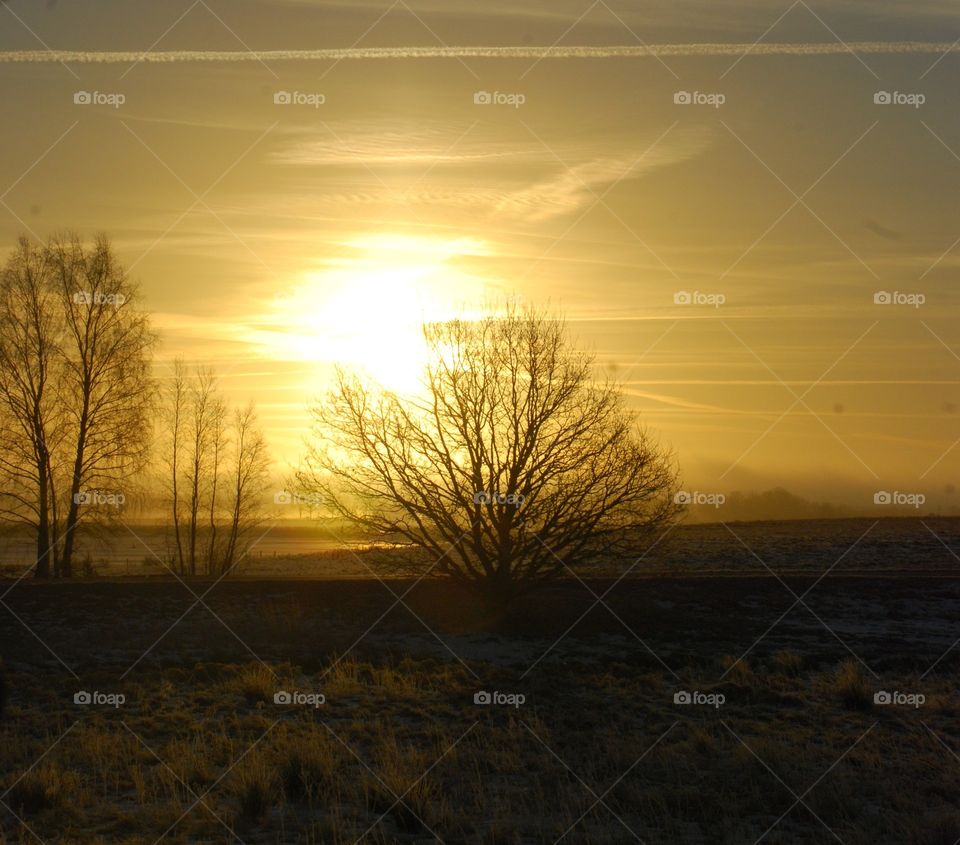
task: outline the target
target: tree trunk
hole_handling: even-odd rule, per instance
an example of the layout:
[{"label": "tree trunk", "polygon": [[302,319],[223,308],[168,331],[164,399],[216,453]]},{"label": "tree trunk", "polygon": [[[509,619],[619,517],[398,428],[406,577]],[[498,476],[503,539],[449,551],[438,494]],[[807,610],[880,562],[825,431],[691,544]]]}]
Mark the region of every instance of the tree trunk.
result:
[{"label": "tree trunk", "polygon": [[177,567],[180,574],[184,574],[185,570],[184,551],[181,536],[181,529],[179,515],[178,488],[177,479],[177,462],[174,458],[172,474],[173,479],[172,486],[172,515],[176,547],[176,557]]},{"label": "tree trunk", "polygon": [[511,577],[510,570],[500,567],[494,576],[484,579],[481,585],[481,593],[487,615],[495,619],[500,619],[509,611],[520,593],[519,585]]},{"label": "tree trunk", "polygon": [[84,393],[78,431],[73,474],[71,484],[67,518],[61,562],[61,577],[72,577],[72,558],[75,532],[79,519],[79,505],[78,498],[82,481],[82,476],[88,425],[90,394],[89,380],[85,378],[83,387]]},{"label": "tree trunk", "polygon": [[50,578],[51,568],[50,516],[49,512],[50,492],[49,462],[47,456],[43,428],[37,415],[35,415],[33,422],[37,471],[38,491],[37,554],[35,577],[40,578]]},{"label": "tree trunk", "polygon": [[209,539],[206,565],[208,574],[216,574],[216,539],[217,535],[216,518],[216,507],[221,445],[221,424],[219,420],[214,421],[213,463],[211,473],[211,487],[209,509],[209,527],[210,535]]},{"label": "tree trunk", "polygon": [[191,496],[191,501],[189,531],[189,559],[190,575],[196,575],[196,556],[197,528],[199,504],[199,493],[197,477],[195,475]]},{"label": "tree trunk", "polygon": [[48,490],[45,466],[39,473],[39,511],[37,533],[37,553],[35,577],[40,578],[49,578],[51,573],[50,558],[51,547],[50,542],[50,533],[48,503]]}]

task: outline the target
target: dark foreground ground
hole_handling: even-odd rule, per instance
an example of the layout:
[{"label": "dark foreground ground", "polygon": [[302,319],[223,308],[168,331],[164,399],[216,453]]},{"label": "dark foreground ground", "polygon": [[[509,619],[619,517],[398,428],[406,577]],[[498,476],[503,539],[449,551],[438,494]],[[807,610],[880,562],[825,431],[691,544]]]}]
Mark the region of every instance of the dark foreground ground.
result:
[{"label": "dark foreground ground", "polygon": [[[437,582],[315,581],[86,581],[58,584],[0,582],[0,638],[13,695],[0,731],[0,842],[489,843],[893,843],[953,845],[960,839],[958,708],[960,576],[945,572],[926,576],[687,577],[559,583],[495,621],[452,586]],[[501,693],[488,704],[474,702],[480,691]],[[676,693],[688,692],[695,703],[675,703]],[[873,703],[885,690],[895,703]],[[94,702],[74,703],[84,691]]]}]

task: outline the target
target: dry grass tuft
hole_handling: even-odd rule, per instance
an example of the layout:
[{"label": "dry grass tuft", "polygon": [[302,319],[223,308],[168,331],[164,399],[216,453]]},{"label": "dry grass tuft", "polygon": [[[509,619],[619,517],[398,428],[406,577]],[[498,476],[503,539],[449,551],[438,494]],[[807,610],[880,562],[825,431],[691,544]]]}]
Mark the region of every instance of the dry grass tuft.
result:
[{"label": "dry grass tuft", "polygon": [[66,771],[55,765],[42,765],[28,771],[10,790],[4,800],[21,815],[33,816],[48,810],[61,808],[70,800],[74,799],[79,783],[77,776],[72,772]]},{"label": "dry grass tuft", "polygon": [[803,667],[803,657],[796,652],[788,650],[783,650],[775,653],[772,657],[772,663],[775,668],[782,673],[789,676],[794,677],[799,675]]},{"label": "dry grass tuft", "polygon": [[868,686],[861,667],[857,661],[851,658],[842,662],[834,675],[832,684],[834,692],[844,707],[851,710],[869,711],[873,708],[873,692]]}]

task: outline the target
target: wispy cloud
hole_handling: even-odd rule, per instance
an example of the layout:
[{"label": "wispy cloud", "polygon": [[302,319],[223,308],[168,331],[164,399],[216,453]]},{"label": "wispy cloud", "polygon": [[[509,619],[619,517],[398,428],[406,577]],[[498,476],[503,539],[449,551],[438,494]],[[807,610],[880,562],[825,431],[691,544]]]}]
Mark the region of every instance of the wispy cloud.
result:
[{"label": "wispy cloud", "polygon": [[709,146],[710,138],[706,133],[688,133],[669,145],[664,145],[643,155],[642,149],[571,162],[565,159],[553,160],[559,168],[556,174],[548,178],[509,193],[499,204],[497,211],[522,216],[527,219],[541,220],[572,212],[584,204],[597,201],[607,186],[622,181],[639,178],[654,170],[690,159],[704,151]]},{"label": "wispy cloud", "polygon": [[56,63],[117,63],[224,62],[331,61],[351,59],[486,58],[526,59],[700,56],[781,55],[806,56],[842,54],[852,52],[864,54],[942,54],[956,48],[951,42],[857,42],[845,44],[834,41],[822,43],[780,43],[758,44],[736,43],[697,43],[608,46],[428,46],[335,48],[310,50],[238,51],[198,51],[192,50],[139,52],[125,51],[0,51],[0,62]]},{"label": "wispy cloud", "polygon": [[[532,138],[499,139],[484,131],[464,132],[460,127],[439,123],[375,123],[354,122],[318,139],[315,132],[292,139],[270,154],[273,163],[303,167],[353,166],[367,176],[364,186],[356,182],[350,194],[323,192],[326,200],[341,203],[382,203],[392,201],[475,208],[499,215],[538,221],[573,212],[586,203],[593,202],[603,189],[617,182],[641,178],[652,171],[693,158],[708,148],[714,135],[700,126],[676,132],[670,144],[658,145],[644,153],[644,147],[636,137],[606,137],[603,145],[562,142],[551,148]],[[494,163],[502,165],[498,178],[477,179],[478,168]],[[409,181],[395,182],[393,168],[402,169]],[[517,166],[523,166],[525,177],[517,179]],[[443,169],[443,180],[428,178]],[[450,144],[450,137],[461,137],[457,144]],[[311,190],[314,203],[319,194]]]},{"label": "wispy cloud", "polygon": [[[319,137],[315,128],[300,134],[270,155],[270,160],[276,164],[303,166],[325,166],[343,164],[355,164],[367,167],[383,165],[430,165],[483,163],[502,160],[512,162],[535,162],[543,159],[543,153],[530,143],[523,146],[483,135],[481,141],[479,133],[470,133],[470,123],[452,125],[445,121],[420,121],[416,122],[354,121],[348,125],[338,124],[336,130],[329,129]],[[459,144],[450,140],[466,135]]]}]

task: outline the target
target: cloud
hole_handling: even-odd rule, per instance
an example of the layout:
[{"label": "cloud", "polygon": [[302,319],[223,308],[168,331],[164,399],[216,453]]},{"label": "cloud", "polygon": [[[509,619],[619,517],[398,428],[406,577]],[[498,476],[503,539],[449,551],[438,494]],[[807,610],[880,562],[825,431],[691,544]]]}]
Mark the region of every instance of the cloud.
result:
[{"label": "cloud", "polygon": [[689,56],[694,57],[758,55],[778,55],[807,56],[844,54],[852,51],[859,54],[945,54],[956,47],[951,42],[857,42],[848,44],[833,41],[822,43],[691,43],[612,46],[434,46],[334,48],[310,50],[238,51],[153,51],[145,53],[126,51],[0,51],[0,62],[51,63],[113,63],[230,62],[331,61],[352,59],[481,58],[517,59],[649,57]]},{"label": "cloud", "polygon": [[[605,193],[603,189],[618,182],[638,178],[654,170],[690,159],[707,149],[710,140],[708,135],[698,132],[675,138],[672,143],[659,145],[644,153],[642,148],[612,156],[595,157],[573,163],[568,160],[557,163],[561,169],[555,176],[509,193],[499,204],[497,211],[524,217],[530,220],[541,220],[572,212],[584,204],[593,203]],[[550,159],[556,161],[552,153]]]},{"label": "cloud", "polygon": [[383,165],[430,165],[484,163],[501,160],[515,162],[526,160],[536,162],[544,157],[532,146],[521,147],[484,135],[481,140],[469,123],[451,125],[443,121],[392,122],[394,123],[354,121],[346,125],[338,125],[335,133],[329,126],[325,135],[318,137],[315,127],[270,154],[270,160],[276,164],[302,166],[328,166],[342,164],[353,164],[368,167]]},{"label": "cloud", "polygon": [[[616,182],[637,179],[654,170],[687,160],[706,150],[713,134],[700,128],[675,131],[668,143],[655,144],[650,150],[635,137],[604,138],[604,145],[558,143],[554,149],[535,138],[504,140],[493,137],[487,132],[439,122],[372,123],[360,121],[339,126],[337,133],[318,138],[315,133],[294,138],[270,154],[270,160],[279,165],[303,167],[358,167],[361,180],[350,193],[325,188],[326,181],[310,189],[310,202],[365,204],[398,203],[478,209],[516,219],[540,221],[576,211]],[[477,168],[495,163],[503,165],[497,178],[477,179]],[[402,168],[408,180],[398,183],[391,168]],[[524,165],[522,180],[517,178],[515,165]],[[430,179],[443,168],[443,180]]]}]

